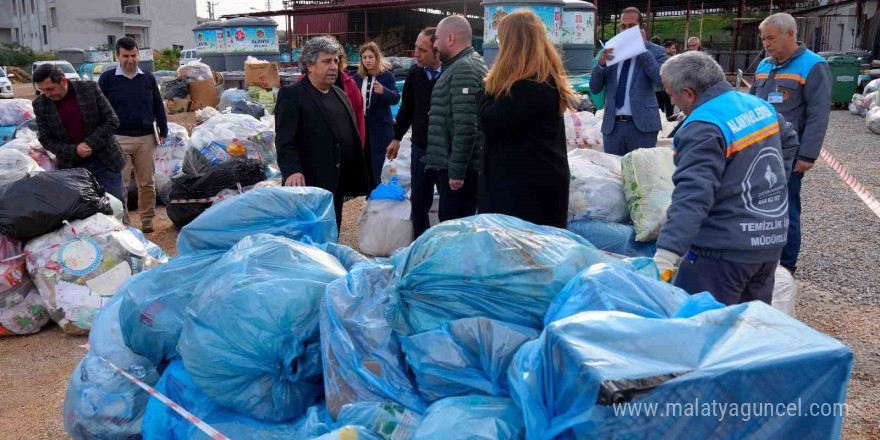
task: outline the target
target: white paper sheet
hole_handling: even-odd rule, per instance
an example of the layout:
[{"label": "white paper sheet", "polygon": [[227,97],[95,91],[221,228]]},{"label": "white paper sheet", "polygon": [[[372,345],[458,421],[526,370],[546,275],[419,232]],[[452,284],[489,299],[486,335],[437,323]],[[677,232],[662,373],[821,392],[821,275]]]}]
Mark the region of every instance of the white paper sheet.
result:
[{"label": "white paper sheet", "polygon": [[642,37],[640,27],[634,26],[616,35],[605,44],[605,49],[614,49],[612,54],[614,59],[606,62],[606,66],[612,66],[621,62],[639,55],[647,51]]}]

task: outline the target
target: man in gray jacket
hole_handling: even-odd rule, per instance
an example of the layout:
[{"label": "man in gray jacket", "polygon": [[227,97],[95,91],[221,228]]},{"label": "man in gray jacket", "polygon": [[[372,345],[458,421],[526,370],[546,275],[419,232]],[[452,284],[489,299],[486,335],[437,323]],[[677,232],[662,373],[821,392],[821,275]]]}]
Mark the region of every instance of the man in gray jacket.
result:
[{"label": "man in gray jacket", "polygon": [[463,16],[450,16],[440,21],[436,30],[436,40],[434,44],[441,58],[443,73],[437,81],[432,92],[428,129],[428,143],[426,153],[426,169],[435,170],[439,195],[439,220],[443,221],[475,215],[482,144],[482,139],[477,126],[477,94],[483,90],[485,77],[488,70],[482,58],[471,46],[472,30],[468,21]]},{"label": "man in gray jacket", "polygon": [[797,30],[795,18],[785,13],[777,13],[766,18],[760,25],[762,41],[768,56],[759,65],[756,71],[755,82],[749,92],[773,105],[797,130],[800,144],[794,169],[788,182],[789,204],[789,220],[788,241],[782,253],[780,264],[794,274],[801,245],[801,226],[800,222],[801,200],[801,185],[805,172],[809,171],[819,156],[827,129],[831,107],[831,70],[825,59],[809,50],[796,41]]},{"label": "man in gray jacket", "polygon": [[697,50],[670,58],[661,68],[663,83],[672,100],[688,117],[673,132],[673,145],[676,170],[673,176],[675,187],[667,214],[668,219],[659,236],[655,260],[664,279],[670,280],[680,259],[680,265],[673,284],[693,294],[709,290],[718,301],[728,305],[755,300],[771,303],[776,265],[786,240],[788,224],[788,196],[786,184],[798,144],[796,131],[770,104],[753,96],[734,91],[719,65],[707,55]]}]

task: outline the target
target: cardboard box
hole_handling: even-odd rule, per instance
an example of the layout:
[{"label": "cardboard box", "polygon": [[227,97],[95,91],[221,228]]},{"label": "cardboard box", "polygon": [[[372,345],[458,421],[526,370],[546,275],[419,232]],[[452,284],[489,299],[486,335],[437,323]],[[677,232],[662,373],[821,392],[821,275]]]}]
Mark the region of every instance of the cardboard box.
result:
[{"label": "cardboard box", "polygon": [[269,89],[274,88],[280,88],[281,82],[277,64],[273,62],[260,62],[256,63],[245,63],[245,87],[260,87]]},{"label": "cardboard box", "polygon": [[189,92],[192,103],[190,111],[200,110],[206,107],[214,107],[216,108],[219,103],[219,99],[216,91],[215,84],[213,79],[205,79],[207,80],[193,81],[188,83]]},{"label": "cardboard box", "polygon": [[192,101],[188,98],[175,98],[173,99],[166,99],[165,104],[166,114],[170,115],[188,112]]}]

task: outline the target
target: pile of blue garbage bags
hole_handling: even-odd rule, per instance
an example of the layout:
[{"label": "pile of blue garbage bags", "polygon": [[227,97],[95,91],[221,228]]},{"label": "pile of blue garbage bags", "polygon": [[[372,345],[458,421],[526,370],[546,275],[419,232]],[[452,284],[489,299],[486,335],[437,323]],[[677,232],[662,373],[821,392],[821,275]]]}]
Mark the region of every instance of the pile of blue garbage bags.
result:
[{"label": "pile of blue garbage bags", "polygon": [[[813,405],[840,406],[845,400],[854,355],[845,345],[760,302],[724,307],[707,292],[692,296],[658,279],[657,268],[649,258],[623,258],[602,251],[577,234],[500,215],[482,215],[439,224],[388,258],[371,259],[338,243],[331,193],[318,188],[266,188],[251,191],[212,207],[180,232],[177,258],[131,277],[96,316],[90,336],[90,350],[71,375],[63,411],[66,430],[73,439],[212,439],[208,426],[230,439],[307,440],[493,440],[722,438],[726,439],[833,438],[840,436],[843,414],[806,415]],[[743,412],[744,407],[763,403],[786,408],[783,414]],[[686,409],[702,402],[727,407],[725,416]],[[789,416],[790,404],[798,404],[805,413]],[[645,408],[661,407],[651,415]]]}]

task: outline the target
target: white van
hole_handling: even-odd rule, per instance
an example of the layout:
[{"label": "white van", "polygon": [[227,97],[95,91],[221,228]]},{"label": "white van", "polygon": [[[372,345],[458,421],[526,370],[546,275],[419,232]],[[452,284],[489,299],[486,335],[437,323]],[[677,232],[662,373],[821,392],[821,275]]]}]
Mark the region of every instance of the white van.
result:
[{"label": "white van", "polygon": [[[80,81],[81,77],[71,63],[67,61],[60,60],[58,61],[37,61],[32,64],[31,73],[32,77],[34,72],[40,65],[47,64],[53,64],[59,67],[69,81]],[[34,90],[37,95],[41,95],[35,83],[32,83]]]},{"label": "white van", "polygon": [[181,51],[181,55],[179,61],[179,66],[182,66],[189,62],[198,60],[198,55],[196,49],[185,49]]},{"label": "white van", "polygon": [[2,66],[0,66],[0,99],[10,99],[14,98],[12,85],[7,76],[6,72]]}]

